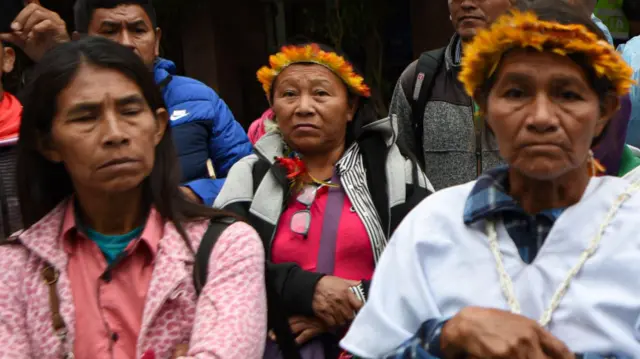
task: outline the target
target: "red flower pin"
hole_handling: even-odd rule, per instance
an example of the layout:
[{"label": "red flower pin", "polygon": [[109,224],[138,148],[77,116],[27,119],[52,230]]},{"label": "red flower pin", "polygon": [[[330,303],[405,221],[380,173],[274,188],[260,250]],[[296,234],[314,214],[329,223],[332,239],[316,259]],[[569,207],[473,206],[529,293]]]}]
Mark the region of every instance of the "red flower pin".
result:
[{"label": "red flower pin", "polygon": [[291,180],[296,180],[302,176],[306,175],[307,171],[306,165],[304,163],[298,156],[295,156],[290,158],[278,157],[277,156],[276,161],[280,166],[284,167],[287,173],[287,178]]}]

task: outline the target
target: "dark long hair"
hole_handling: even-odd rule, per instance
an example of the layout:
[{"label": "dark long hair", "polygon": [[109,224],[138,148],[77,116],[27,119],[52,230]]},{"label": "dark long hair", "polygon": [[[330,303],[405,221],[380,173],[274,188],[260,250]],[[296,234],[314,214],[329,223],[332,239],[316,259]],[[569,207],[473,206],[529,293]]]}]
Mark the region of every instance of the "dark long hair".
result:
[{"label": "dark long hair", "polygon": [[[60,45],[48,53],[36,67],[32,81],[28,83],[21,97],[24,108],[18,148],[17,173],[18,192],[25,227],[33,225],[74,192],[73,184],[68,173],[63,164],[51,162],[40,154],[39,147],[50,137],[53,120],[57,112],[57,100],[60,93],[67,87],[83,64],[116,70],[138,84],[152,112],[165,107],[162,97],[154,81],[152,74],[134,52],[127,48],[109,40],[101,38],[88,37],[81,40]],[[165,220],[171,220],[190,248],[188,237],[181,223],[197,219],[221,217],[223,212],[205,207],[191,202],[182,195],[179,188],[181,177],[179,162],[173,144],[170,126],[167,126],[166,132],[155,150],[155,160],[151,173],[142,183],[144,204],[148,206],[153,205]]]}]

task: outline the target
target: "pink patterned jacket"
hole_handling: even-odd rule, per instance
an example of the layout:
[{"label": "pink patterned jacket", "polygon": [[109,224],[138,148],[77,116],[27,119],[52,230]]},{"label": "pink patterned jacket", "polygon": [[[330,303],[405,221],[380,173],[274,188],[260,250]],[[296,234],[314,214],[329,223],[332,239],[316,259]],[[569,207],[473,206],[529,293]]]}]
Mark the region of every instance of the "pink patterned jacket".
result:
[{"label": "pink patterned jacket", "polygon": [[[178,344],[189,344],[189,358],[244,359],[262,358],[266,334],[266,298],[264,282],[264,250],[258,235],[251,227],[243,223],[233,224],[220,236],[212,253],[207,283],[198,299],[194,288],[192,276],[194,258],[172,224],[168,222],[165,226],[146,300],[136,355],[138,359],[153,351],[156,359],[171,359]],[[72,350],[75,334],[74,306],[67,269],[68,258],[58,239],[66,204],[63,203],[18,237],[21,244],[0,246],[0,358],[19,359],[23,358],[58,359],[66,352]],[[69,330],[65,349],[53,331],[48,289],[41,276],[46,261],[60,271],[57,289],[60,300],[60,311]],[[206,220],[184,225],[186,232],[192,239],[192,246],[196,249],[207,227]]]}]

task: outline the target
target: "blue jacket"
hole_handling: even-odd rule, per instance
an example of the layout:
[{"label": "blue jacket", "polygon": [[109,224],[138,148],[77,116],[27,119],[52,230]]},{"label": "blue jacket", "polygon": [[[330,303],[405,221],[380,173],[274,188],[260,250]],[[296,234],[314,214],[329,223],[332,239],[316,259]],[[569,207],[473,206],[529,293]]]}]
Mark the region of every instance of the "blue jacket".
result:
[{"label": "blue jacket", "polygon": [[[231,168],[238,160],[252,153],[252,146],[244,129],[236,120],[228,107],[215,91],[199,81],[189,78],[175,75],[176,69],[174,62],[159,58],[154,65],[155,82],[161,86],[162,94],[170,116],[170,125],[182,169],[184,185],[194,191],[203,201],[205,205],[212,206],[224,183],[224,179]],[[211,159],[217,179],[211,179],[206,164]]]},{"label": "blue jacket", "polygon": [[[639,85],[634,85],[631,90],[630,95],[632,106],[631,116],[628,127],[627,136],[627,143],[636,147],[640,146],[640,89]],[[640,84],[640,36],[637,36],[627,42],[625,46],[621,45],[618,50],[622,52],[622,56],[633,69],[633,79]]]}]

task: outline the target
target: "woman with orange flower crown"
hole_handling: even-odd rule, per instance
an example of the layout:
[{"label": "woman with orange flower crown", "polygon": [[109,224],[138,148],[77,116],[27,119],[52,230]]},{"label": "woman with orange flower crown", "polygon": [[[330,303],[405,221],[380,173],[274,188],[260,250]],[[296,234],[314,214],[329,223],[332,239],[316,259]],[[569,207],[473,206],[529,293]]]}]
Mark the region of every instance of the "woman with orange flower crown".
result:
[{"label": "woman with orange flower crown", "polygon": [[496,138],[501,154],[509,166],[490,171],[473,182],[437,192],[414,209],[399,227],[378,264],[368,300],[340,344],[353,355],[364,358],[555,358],[640,358],[640,184],[626,179],[595,175],[604,169],[593,159],[590,148],[600,140],[619,104],[618,100],[631,86],[631,70],[590,20],[562,1],[538,0],[511,12],[477,35],[464,51],[460,80],[480,107],[478,116],[483,116],[490,134]]},{"label": "woman with orange flower crown", "polygon": [[[287,349],[285,339],[292,336],[301,346],[302,358],[337,358],[340,350],[337,342],[367,297],[373,272],[392,232],[408,212],[432,191],[432,187],[415,162],[395,145],[397,126],[391,118],[378,120],[369,103],[370,91],[363,78],[343,56],[326,46],[311,43],[283,47],[282,51],[270,57],[270,65],[259,70],[257,74],[269,100],[278,129],[268,133],[255,144],[255,154],[242,160],[231,169],[225,186],[214,205],[244,216],[259,231],[268,253],[268,286],[275,294],[269,298],[270,326],[275,329],[270,338],[278,340],[279,348],[271,341],[264,357],[277,359]],[[277,319],[289,320],[284,326],[277,326]]]}]

